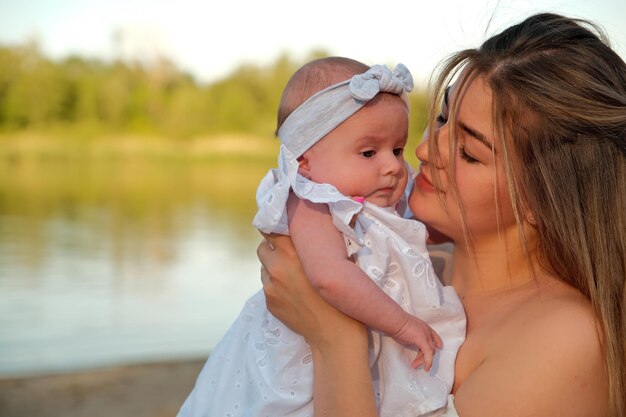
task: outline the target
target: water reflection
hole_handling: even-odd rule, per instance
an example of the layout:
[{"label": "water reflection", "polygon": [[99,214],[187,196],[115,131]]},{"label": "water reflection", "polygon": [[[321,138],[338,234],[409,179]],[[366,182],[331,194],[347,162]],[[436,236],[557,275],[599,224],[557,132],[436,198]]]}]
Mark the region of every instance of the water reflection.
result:
[{"label": "water reflection", "polygon": [[254,190],[269,164],[204,161],[90,161],[51,162],[29,161],[0,165],[0,357],[0,374],[36,373],[159,359],[206,356],[210,348],[220,338],[247,298],[260,288],[259,266],[255,251],[259,236],[250,224],[255,211]]}]

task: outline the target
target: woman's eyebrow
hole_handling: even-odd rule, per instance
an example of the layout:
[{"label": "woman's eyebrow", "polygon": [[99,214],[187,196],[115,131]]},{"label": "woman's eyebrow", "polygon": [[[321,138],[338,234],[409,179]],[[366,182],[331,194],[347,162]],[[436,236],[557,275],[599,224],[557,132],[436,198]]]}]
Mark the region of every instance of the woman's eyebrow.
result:
[{"label": "woman's eyebrow", "polygon": [[461,121],[458,121],[458,126],[465,132],[469,135],[476,139],[490,150],[495,152],[493,145],[486,137],[486,136],[471,128]]},{"label": "woman's eyebrow", "polygon": [[[461,121],[456,122],[460,128],[465,132],[476,139],[490,150],[495,152],[493,145],[486,137],[486,136],[471,128]],[[452,86],[447,86],[444,92],[444,105],[448,108],[449,93]]]}]

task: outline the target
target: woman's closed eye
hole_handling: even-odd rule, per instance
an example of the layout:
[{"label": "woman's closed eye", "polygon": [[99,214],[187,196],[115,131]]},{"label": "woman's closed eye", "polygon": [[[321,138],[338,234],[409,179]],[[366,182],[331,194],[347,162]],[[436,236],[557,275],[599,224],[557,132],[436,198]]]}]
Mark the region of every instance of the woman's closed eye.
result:
[{"label": "woman's closed eye", "polygon": [[460,144],[459,147],[459,155],[462,159],[471,164],[476,163],[480,162],[479,161],[466,152],[464,144]]}]

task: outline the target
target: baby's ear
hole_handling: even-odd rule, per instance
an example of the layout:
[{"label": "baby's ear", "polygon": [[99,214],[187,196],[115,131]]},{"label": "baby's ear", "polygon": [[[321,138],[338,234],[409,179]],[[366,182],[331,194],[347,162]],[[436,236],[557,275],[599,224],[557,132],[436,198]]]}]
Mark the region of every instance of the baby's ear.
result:
[{"label": "baby's ear", "polygon": [[305,154],[296,159],[298,160],[299,166],[298,173],[304,177],[308,179],[310,179],[310,173],[309,160],[306,155],[307,154]]}]

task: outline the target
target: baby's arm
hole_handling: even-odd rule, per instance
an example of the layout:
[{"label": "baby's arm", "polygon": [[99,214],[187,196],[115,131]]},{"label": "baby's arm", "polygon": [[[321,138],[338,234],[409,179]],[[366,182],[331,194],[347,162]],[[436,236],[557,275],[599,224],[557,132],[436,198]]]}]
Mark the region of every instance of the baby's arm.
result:
[{"label": "baby's arm", "polygon": [[306,274],[313,285],[324,299],[344,313],[370,326],[391,336],[400,343],[417,346],[420,350],[420,354],[412,364],[416,367],[423,363],[426,370],[430,369],[435,349],[442,344],[438,335],[423,321],[405,311],[390,297],[383,291],[348,257],[343,238],[332,222],[332,218],[325,204],[315,204],[292,195],[288,201],[289,226],[291,237]]}]

